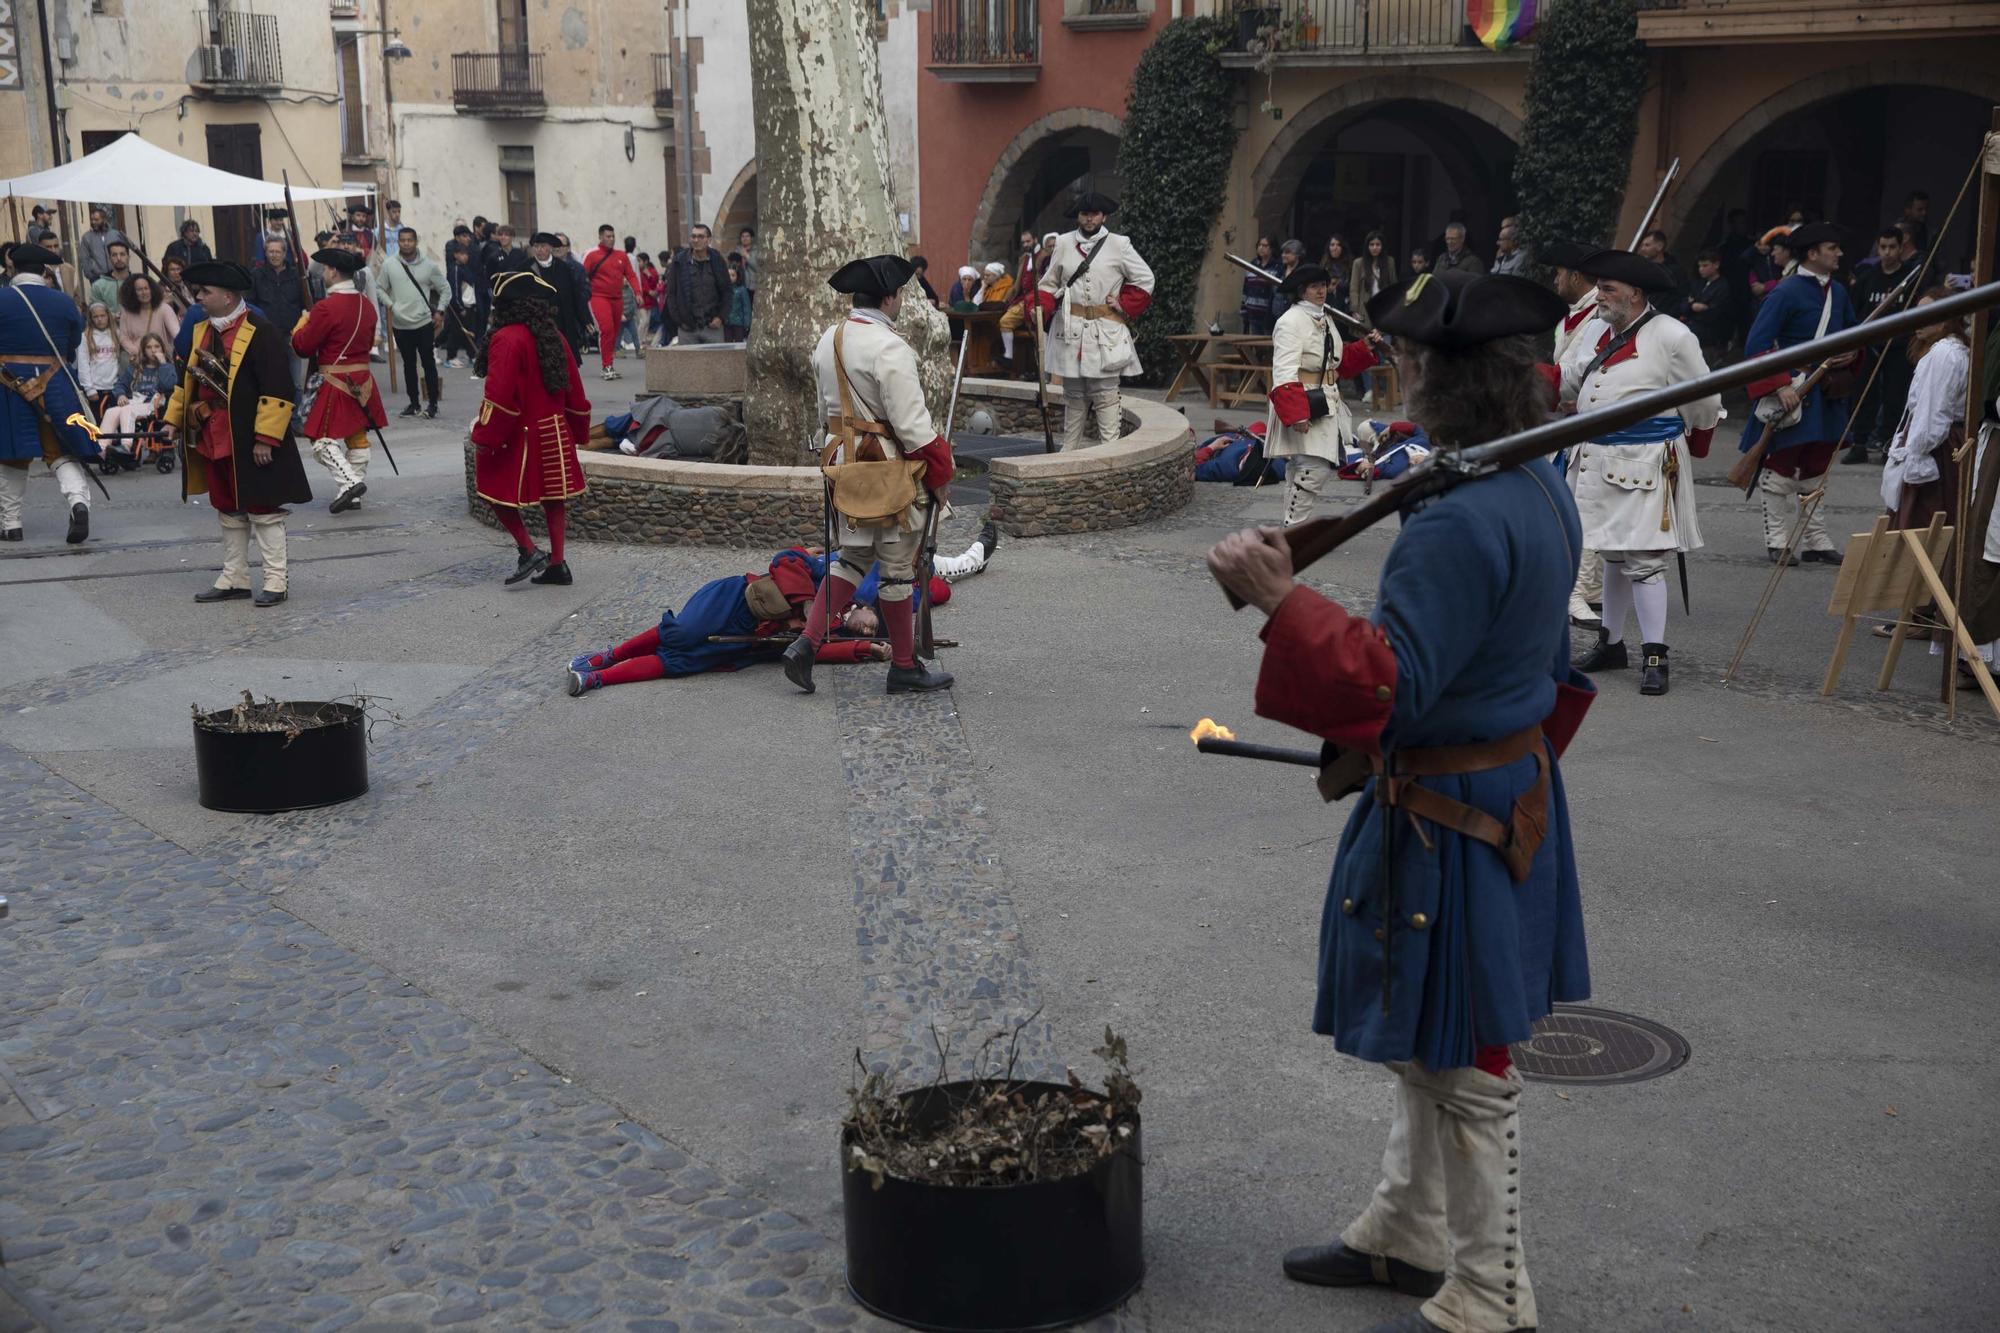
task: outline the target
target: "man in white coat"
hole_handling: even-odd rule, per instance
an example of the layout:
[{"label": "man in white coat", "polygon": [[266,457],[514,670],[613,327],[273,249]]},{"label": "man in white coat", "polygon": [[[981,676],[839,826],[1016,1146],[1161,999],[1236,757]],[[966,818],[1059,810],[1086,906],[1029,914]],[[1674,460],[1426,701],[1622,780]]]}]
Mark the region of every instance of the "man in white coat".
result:
[{"label": "man in white coat", "polygon": [[852,311],[824,332],[812,356],[827,428],[823,439],[827,466],[875,466],[878,498],[896,491],[881,480],[914,481],[908,505],[891,513],[853,512],[843,480],[836,476],[833,504],[838,513],[838,542],[802,633],[782,656],[785,675],[801,689],[813,693],[812,666],[819,647],[849,607],[871,564],[881,564],[878,610],[892,650],[887,693],[936,691],[951,686],[954,677],[916,658],[912,598],[929,504],[942,501],[954,468],[950,442],[937,432],[924,399],[915,351],[894,326],[903,288],[915,273],[914,265],[899,255],[880,255],[848,262],[827,280],[835,291],[852,296]]},{"label": "man in white coat", "polygon": [[1358,377],[1376,363],[1370,344],[1380,344],[1381,336],[1370,330],[1365,339],[1344,344],[1325,303],[1333,278],[1321,265],[1302,264],[1287,276],[1281,287],[1294,300],[1273,326],[1272,386],[1265,447],[1266,458],[1286,458],[1285,528],[1309,519],[1327,480],[1334,475],[1355,433],[1351,416],[1338,387],[1338,379]]},{"label": "man in white coat", "polygon": [[1037,295],[1047,326],[1043,357],[1048,375],[1062,377],[1065,408],[1063,450],[1117,441],[1122,431],[1119,379],[1142,372],[1129,325],[1151,304],[1154,275],[1127,237],[1106,230],[1106,217],[1117,209],[1116,201],[1092,191],[1078,199],[1074,213],[1079,227],[1059,238],[1038,286]]},{"label": "man in white coat", "polygon": [[[1569,471],[1583,525],[1583,545],[1600,553],[1605,566],[1602,626],[1597,644],[1576,665],[1587,673],[1629,666],[1624,636],[1628,611],[1638,618],[1644,657],[1640,693],[1657,696],[1668,692],[1668,650],[1665,640],[1669,556],[1700,548],[1691,458],[1705,457],[1721,411],[1720,395],[1713,395],[1580,446]],[[1648,293],[1673,291],[1672,281],[1662,267],[1628,251],[1601,250],[1578,262],[1578,270],[1596,279],[1599,314],[1584,329],[1590,358],[1573,355],[1562,368],[1562,397],[1584,413],[1707,373],[1697,336],[1680,321],[1652,307]]]},{"label": "man in white coat", "polygon": [[[1595,280],[1575,267],[1597,247],[1558,241],[1543,248],[1541,256],[1553,269],[1553,291],[1570,307],[1555,327],[1551,362],[1560,369],[1582,347],[1594,348],[1595,330],[1587,337],[1584,328],[1595,320],[1598,297]],[[1580,628],[1595,629],[1601,626],[1602,562],[1596,551],[1585,549],[1581,554],[1578,578],[1570,599],[1569,614],[1572,624]],[[1574,400],[1566,400],[1562,405],[1565,410],[1574,410]],[[1595,351],[1586,351],[1582,359],[1584,364]]]}]

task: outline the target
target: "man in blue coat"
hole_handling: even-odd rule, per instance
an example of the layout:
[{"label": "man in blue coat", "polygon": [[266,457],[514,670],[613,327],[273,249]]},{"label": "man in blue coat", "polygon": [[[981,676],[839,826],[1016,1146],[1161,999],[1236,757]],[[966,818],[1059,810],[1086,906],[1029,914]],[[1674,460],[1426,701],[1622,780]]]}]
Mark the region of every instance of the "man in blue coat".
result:
[{"label": "man in blue coat", "polygon": [[[1809,370],[1783,371],[1745,386],[1753,407],[1738,448],[1749,453],[1770,421],[1777,424],[1765,453],[1759,482],[1768,559],[1774,563],[1783,557],[1800,499],[1820,487],[1846,425],[1848,404],[1829,395],[1825,378],[1808,392],[1800,393]],[[1843,256],[1837,228],[1819,222],[1798,227],[1788,239],[1799,259],[1798,270],[1778,284],[1761,304],[1745,340],[1746,359],[1841,331],[1859,322],[1846,289],[1834,277]],[[1803,560],[1838,565],[1842,558],[1827,534],[1820,509],[1814,507],[1799,545]],[[1829,364],[1833,372],[1844,368],[1855,359],[1851,353]]]},{"label": "man in blue coat", "polygon": [[[1316,1030],[1345,1054],[1387,1065],[1397,1078],[1397,1104],[1378,1188],[1334,1243],[1290,1251],[1283,1268],[1294,1280],[1325,1286],[1385,1286],[1429,1300],[1370,1333],[1517,1333],[1538,1321],[1520,1240],[1520,1077],[1507,1052],[1555,1002],[1589,994],[1580,894],[1558,758],[1592,697],[1587,680],[1569,670],[1567,602],[1580,559],[1581,525],[1567,486],[1546,460],[1454,488],[1408,512],[1385,562],[1374,612],[1364,619],[1295,580],[1285,535],[1270,527],[1235,533],[1210,552],[1209,565],[1223,585],[1267,614],[1256,712],[1321,736],[1341,755],[1332,772],[1367,773],[1337,853],[1322,920]],[[1443,448],[1468,446],[1543,423],[1546,387],[1535,371],[1535,343],[1565,312],[1561,299],[1520,277],[1425,274],[1375,296],[1367,311],[1374,326],[1407,348],[1408,414]]]},{"label": "man in blue coat", "polygon": [[71,422],[72,415],[89,421],[68,363],[82,339],[83,323],[74,300],[45,283],[44,270],[57,260],[43,247],[20,243],[5,252],[14,277],[0,293],[0,366],[7,378],[0,394],[0,541],[23,541],[23,504],[29,468],[40,459],[52,470],[71,517],[66,540],[72,545],[86,541],[89,531],[89,489],[83,460],[96,460],[100,453],[92,429]]}]

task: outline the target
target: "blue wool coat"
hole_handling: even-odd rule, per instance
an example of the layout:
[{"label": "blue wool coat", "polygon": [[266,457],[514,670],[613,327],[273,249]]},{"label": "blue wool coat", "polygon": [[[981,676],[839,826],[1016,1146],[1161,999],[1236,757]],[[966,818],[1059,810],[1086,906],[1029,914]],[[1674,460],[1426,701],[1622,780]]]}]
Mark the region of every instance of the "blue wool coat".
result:
[{"label": "blue wool coat", "polygon": [[[1349,707],[1326,711],[1326,699],[1343,691],[1386,700],[1377,735],[1382,752],[1490,741],[1544,722],[1556,705],[1558,680],[1587,695],[1589,684],[1568,667],[1567,601],[1581,550],[1581,526],[1568,489],[1550,463],[1540,461],[1450,491],[1408,515],[1384,566],[1371,628],[1355,622],[1344,632],[1365,638],[1373,656],[1317,652],[1301,673],[1297,656],[1317,632],[1286,626],[1290,602],[1272,617],[1257,710],[1269,716],[1353,716]],[[1339,846],[1323,912],[1315,1028],[1345,1053],[1373,1061],[1418,1060],[1433,1070],[1471,1065],[1479,1047],[1518,1043],[1556,1001],[1585,999],[1590,991],[1579,887],[1562,780],[1552,751],[1547,833],[1525,882],[1515,883],[1496,849],[1427,822],[1421,838],[1405,813],[1392,809],[1396,911],[1388,918],[1383,815],[1372,778],[1357,797]],[[1507,821],[1514,801],[1534,784],[1538,767],[1532,754],[1506,767],[1477,773],[1417,779],[1423,786]],[[1350,720],[1313,728],[1342,742],[1354,739]],[[1384,1006],[1385,942],[1388,936],[1389,1004]],[[1292,667],[1273,666],[1272,652],[1288,653]],[[1345,671],[1362,679],[1332,680],[1327,671]],[[1394,654],[1391,671],[1377,644]]]},{"label": "blue wool coat", "polygon": [[[11,284],[0,290],[0,364],[14,377],[31,381],[47,367],[12,360],[9,353],[53,357],[68,363],[82,337],[83,319],[74,301],[57,289],[35,284]],[[11,391],[0,389],[0,460],[35,460],[44,456],[40,436],[41,417],[30,403]],[[43,402],[56,425],[64,451],[92,460],[101,454],[89,431],[66,424],[69,415],[83,411],[71,374],[59,367],[46,386]]]},{"label": "blue wool coat", "polygon": [[[1752,357],[1814,339],[1817,330],[1827,289],[1832,292],[1832,307],[1827,320],[1825,335],[1841,331],[1859,322],[1845,287],[1836,279],[1825,290],[1808,273],[1798,272],[1781,282],[1760,305],[1745,340],[1745,357]],[[1767,452],[1775,454],[1804,445],[1838,440],[1846,428],[1847,406],[1844,400],[1829,399],[1819,386],[1802,400],[1802,414],[1799,423],[1774,433]],[[1748,452],[1762,435],[1764,423],[1747,413],[1738,452]],[[1754,383],[1748,388],[1753,401],[1761,394],[1771,392],[1783,376],[1772,384]]]},{"label": "blue wool coat", "polygon": [[[669,677],[732,669],[773,659],[773,652],[759,645],[710,643],[710,635],[741,636],[756,633],[761,622],[745,600],[746,575],[734,575],[710,581],[695,592],[679,611],[665,610],[659,623],[660,645],[656,652]],[[793,548],[774,554],[771,564],[774,572],[781,563],[792,563],[815,583],[824,576],[825,560]]]}]

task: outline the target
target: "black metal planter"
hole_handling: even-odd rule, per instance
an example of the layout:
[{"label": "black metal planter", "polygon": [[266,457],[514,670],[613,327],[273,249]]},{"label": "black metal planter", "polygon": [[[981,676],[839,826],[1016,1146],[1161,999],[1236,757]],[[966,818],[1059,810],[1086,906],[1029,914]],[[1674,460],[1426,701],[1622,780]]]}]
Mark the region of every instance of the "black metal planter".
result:
[{"label": "black metal planter", "polygon": [[[1083,1174],[1060,1180],[993,1188],[942,1186],[889,1178],[876,1190],[868,1174],[851,1168],[848,1136],[842,1136],[843,1192],[848,1288],[871,1312],[911,1327],[961,1333],[1056,1329],[1082,1322],[1118,1306],[1137,1288],[1143,1276],[1141,1134],[1136,1123],[1127,1144]],[[942,1117],[955,1097],[964,1097],[979,1084],[963,1082],[917,1090],[905,1096],[919,1125]],[[1049,1083],[1019,1084],[1028,1095],[1068,1090]]]},{"label": "black metal planter", "polygon": [[228,729],[234,710],[224,709],[196,717],[194,731],[200,805],[223,812],[272,813],[340,803],[367,792],[366,713],[360,705],[347,703],[291,702],[277,705],[285,720],[298,724],[295,731]]}]

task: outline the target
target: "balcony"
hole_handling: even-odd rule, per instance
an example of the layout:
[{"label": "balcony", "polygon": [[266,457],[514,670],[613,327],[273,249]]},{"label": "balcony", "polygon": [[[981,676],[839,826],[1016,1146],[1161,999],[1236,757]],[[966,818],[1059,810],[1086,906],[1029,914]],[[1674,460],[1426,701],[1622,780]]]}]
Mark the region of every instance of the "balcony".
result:
[{"label": "balcony", "polygon": [[1140,0],[1064,0],[1063,25],[1074,30],[1090,31],[1143,29],[1150,23],[1152,14],[1141,6]]},{"label": "balcony", "polygon": [[1281,3],[1236,10],[1238,38],[1221,59],[1226,66],[1254,66],[1268,54],[1279,65],[1383,65],[1526,59],[1530,45],[1494,53],[1481,45],[1465,21],[1466,0],[1285,0]]},{"label": "balcony", "polygon": [[223,100],[270,98],[283,90],[283,75],[277,16],[206,8],[195,11],[199,44],[193,61],[190,85],[207,96]]},{"label": "balcony", "polygon": [[968,83],[1025,83],[1037,80],[1040,72],[1040,40],[1038,0],[934,0],[931,16],[931,42],[929,71],[944,81]]},{"label": "balcony", "polygon": [[653,53],[652,58],[653,86],[653,107],[663,117],[670,118],[674,105],[673,59],[669,53]]},{"label": "balcony", "polygon": [[2000,34],[2000,0],[1862,0],[1838,5],[1809,0],[1638,0],[1640,38],[1651,45],[1716,45],[1755,42],[1990,36]]},{"label": "balcony", "polygon": [[546,109],[543,78],[543,55],[520,50],[506,50],[497,52],[457,53],[452,56],[454,105],[461,113],[500,118],[540,116]]}]

